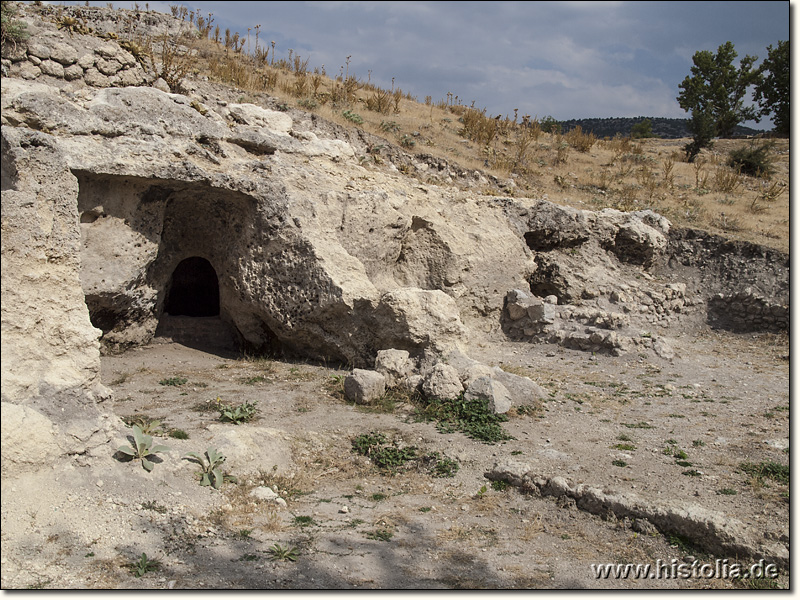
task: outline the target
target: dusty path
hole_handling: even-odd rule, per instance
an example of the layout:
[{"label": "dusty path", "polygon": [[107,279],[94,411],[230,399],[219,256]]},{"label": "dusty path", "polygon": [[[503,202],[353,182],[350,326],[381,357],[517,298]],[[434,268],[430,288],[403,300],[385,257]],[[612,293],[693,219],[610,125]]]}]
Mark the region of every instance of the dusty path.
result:
[{"label": "dusty path", "polygon": [[[121,416],[161,421],[157,442],[172,447],[152,472],[112,459],[113,447],[79,459],[83,466],[56,466],[53,471],[3,483],[3,588],[652,588],[744,587],[745,583],[716,579],[596,579],[591,563],[713,562],[715,558],[677,538],[650,531],[633,531],[631,521],[581,511],[569,498],[540,497],[511,488],[496,490],[484,476],[499,460],[523,460],[543,479],[561,475],[573,485],[585,483],[612,493],[634,493],[647,502],[695,505],[742,522],[749,536],[788,548],[788,485],[743,473],[741,463],[789,463],[789,341],[784,337],[709,333],[672,340],[678,356],[670,362],[650,355],[600,356],[548,346],[505,344],[472,349],[472,357],[533,378],[551,392],[541,411],[513,414],[504,427],[516,439],[490,446],[456,433],[440,434],[433,423],[414,421],[410,404],[396,404],[390,412],[372,412],[346,404],[338,391],[343,371],[321,365],[227,357],[161,342],[103,360],[103,381],[115,391],[108,409]],[[389,477],[351,450],[353,438],[376,431],[424,453],[437,452],[461,464],[454,477],[434,477],[421,466]],[[202,452],[211,444],[228,454],[228,471],[240,479],[217,490],[197,485],[196,466],[181,458],[189,451]],[[218,397],[224,403],[258,402],[257,419],[243,425],[221,424],[213,404]],[[127,566],[143,552],[160,565],[138,578]],[[273,485],[287,506],[252,495]],[[294,551],[295,560],[279,560],[270,549]],[[169,437],[179,428],[189,439]],[[789,584],[785,569],[777,584]]]}]

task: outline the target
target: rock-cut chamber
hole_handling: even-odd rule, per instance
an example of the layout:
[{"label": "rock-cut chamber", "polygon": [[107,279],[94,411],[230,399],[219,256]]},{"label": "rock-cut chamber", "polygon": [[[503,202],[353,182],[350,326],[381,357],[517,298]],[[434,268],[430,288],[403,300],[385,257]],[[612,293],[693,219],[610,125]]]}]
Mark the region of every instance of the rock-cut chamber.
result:
[{"label": "rock-cut chamber", "polygon": [[178,264],[173,273],[167,293],[164,312],[171,316],[206,317],[220,316],[220,301],[218,277],[212,265],[205,258],[197,257],[191,257],[185,259]]}]

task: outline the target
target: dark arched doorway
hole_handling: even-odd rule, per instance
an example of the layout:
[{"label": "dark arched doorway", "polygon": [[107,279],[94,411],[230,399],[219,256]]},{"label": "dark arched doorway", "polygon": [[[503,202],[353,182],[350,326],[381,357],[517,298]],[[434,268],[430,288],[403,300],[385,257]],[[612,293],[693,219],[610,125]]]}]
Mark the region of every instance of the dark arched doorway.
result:
[{"label": "dark arched doorway", "polygon": [[165,312],[172,316],[207,317],[220,316],[220,307],[219,284],[216,272],[208,260],[200,257],[190,257],[180,262],[174,271],[165,304]]}]

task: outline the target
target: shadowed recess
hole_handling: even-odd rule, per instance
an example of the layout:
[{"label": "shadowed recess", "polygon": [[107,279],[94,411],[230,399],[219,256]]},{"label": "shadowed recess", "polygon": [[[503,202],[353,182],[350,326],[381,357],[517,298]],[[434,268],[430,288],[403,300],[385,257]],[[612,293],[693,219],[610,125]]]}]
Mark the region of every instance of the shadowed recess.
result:
[{"label": "shadowed recess", "polygon": [[165,305],[165,312],[173,316],[207,317],[220,315],[219,286],[216,272],[207,259],[199,257],[190,257],[180,262],[174,271]]}]

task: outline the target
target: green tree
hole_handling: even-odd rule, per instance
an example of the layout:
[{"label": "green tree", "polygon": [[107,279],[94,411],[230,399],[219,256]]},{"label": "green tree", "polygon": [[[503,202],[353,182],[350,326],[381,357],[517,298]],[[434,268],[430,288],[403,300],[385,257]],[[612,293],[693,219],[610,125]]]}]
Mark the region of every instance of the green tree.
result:
[{"label": "green tree", "polygon": [[767,48],[768,55],[759,69],[762,79],[756,84],[754,96],[760,107],[762,116],[772,114],[776,133],[790,135],[790,110],[789,106],[790,94],[790,41],[779,41],[777,48],[773,49],[771,45]]},{"label": "green tree", "polygon": [[551,116],[548,115],[543,118],[540,123],[540,128],[542,132],[556,134],[561,133],[562,129],[561,123]]},{"label": "green tree", "polygon": [[656,137],[652,130],[652,121],[647,118],[633,125],[631,129],[631,137],[635,139],[644,138],[651,138]]},{"label": "green tree", "polygon": [[693,136],[693,141],[685,148],[688,160],[692,162],[701,148],[708,147],[715,136],[726,137],[731,135],[738,124],[749,119],[757,120],[759,116],[755,106],[745,106],[745,100],[749,87],[758,83],[760,79],[759,70],[752,67],[758,57],[748,56],[742,58],[738,68],[733,64],[738,55],[731,41],[719,46],[716,55],[710,51],[699,51],[694,54],[691,72],[679,86],[681,90],[677,98],[681,108],[692,114],[688,127]]}]

